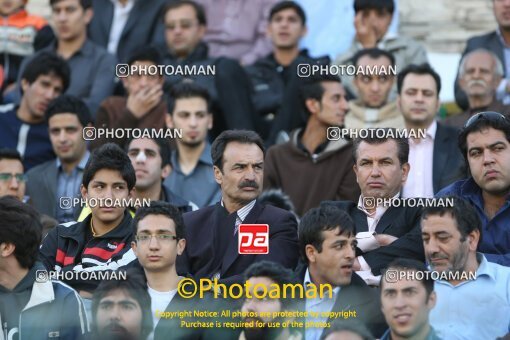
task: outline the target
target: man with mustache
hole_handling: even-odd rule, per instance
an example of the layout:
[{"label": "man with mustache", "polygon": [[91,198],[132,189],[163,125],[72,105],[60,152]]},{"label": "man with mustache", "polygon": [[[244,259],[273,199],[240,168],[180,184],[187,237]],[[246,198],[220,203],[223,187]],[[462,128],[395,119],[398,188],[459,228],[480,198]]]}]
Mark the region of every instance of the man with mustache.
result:
[{"label": "man with mustache", "polygon": [[48,125],[45,119],[45,112],[50,101],[66,91],[69,85],[70,77],[70,69],[66,62],[55,54],[46,52],[38,55],[26,66],[21,75],[20,87],[23,93],[19,105],[9,104],[0,106],[0,146],[18,150],[23,158],[23,164],[26,171],[35,166],[55,158],[48,132]]},{"label": "man with mustache", "polygon": [[454,127],[445,126],[438,122],[435,118],[440,106],[439,94],[441,87],[441,80],[439,75],[427,64],[416,65],[412,64],[399,73],[397,79],[397,87],[398,91],[397,104],[404,118],[406,129],[419,133],[419,131],[426,131],[426,135],[408,139],[410,148],[409,156],[410,170],[407,180],[403,188],[403,197],[432,197],[442,188],[458,180],[466,177],[466,166],[463,158],[456,145],[457,131]]},{"label": "man with mustache", "polygon": [[98,286],[94,293],[92,304],[92,328],[93,336],[90,338],[101,340],[145,340],[152,330],[153,325],[153,321],[151,309],[151,299],[143,279],[137,272],[127,272],[128,280],[105,280]]},{"label": "man with mustache", "polygon": [[[332,323],[336,318],[322,317],[323,313],[344,311],[349,313],[350,318],[344,318],[346,323],[353,324],[361,323],[365,326],[375,335],[380,336],[387,327],[381,313],[377,290],[368,287],[361,277],[355,273],[353,267],[356,256],[356,249],[357,243],[354,223],[346,212],[332,205],[324,205],[318,208],[314,208],[307,212],[300,221],[298,234],[301,258],[304,262],[299,264],[296,270],[296,276],[306,289],[311,285],[316,285],[316,290],[320,291],[321,285],[330,285],[333,289],[332,298],[327,293],[321,298],[306,298],[306,311],[318,313],[319,317],[307,317],[306,322],[314,323],[327,322]],[[320,340],[323,328],[311,327],[306,327],[306,340]]]},{"label": "man with mustache", "polygon": [[510,119],[499,112],[481,112],[471,117],[466,123],[464,128],[461,132],[458,141],[458,145],[467,162],[471,175],[468,179],[460,180],[441,190],[436,196],[456,195],[470,202],[473,206],[482,224],[481,228],[483,236],[477,249],[486,257],[489,262],[493,262],[506,266],[510,266],[510,231],[508,227],[510,222]]},{"label": "man with mustache", "polygon": [[510,334],[510,268],[489,262],[483,254],[476,251],[484,232],[475,208],[465,201],[457,197],[453,197],[453,207],[433,207],[425,208],[421,218],[421,230],[426,258],[431,270],[440,275],[435,282],[435,289],[437,296],[437,304],[430,314],[430,323],[442,339],[493,339]]},{"label": "man with mustache", "polygon": [[[262,189],[264,168],[264,148],[262,139],[254,131],[240,130],[227,130],[220,134],[212,144],[211,153],[214,166],[214,178],[221,188],[222,200],[214,205],[184,214],[185,234],[187,245],[182,255],[177,258],[177,273],[182,274],[191,273],[196,279],[205,278],[217,279],[226,284],[243,282],[242,272],[251,264],[263,260],[270,260],[281,264],[287,268],[294,268],[298,258],[297,235],[297,225],[295,217],[290,212],[268,205],[262,205],[256,201]],[[260,236],[267,240],[269,251],[265,254],[240,254],[238,247],[240,239],[247,239],[239,231],[239,225],[244,224],[269,224],[269,231]]]},{"label": "man with mustache", "polygon": [[[285,284],[299,284],[293,276],[292,271],[276,263],[268,261],[262,261],[253,264],[247,268],[244,275],[246,280],[248,292],[252,298],[246,298],[242,306],[241,311],[247,314],[255,314],[259,316],[255,317],[247,317],[243,318],[245,326],[238,340],[297,340],[304,339],[303,330],[297,327],[276,327],[272,328],[268,327],[268,323],[272,323],[289,321],[293,321],[295,318],[273,317],[271,313],[275,313],[287,311],[291,313],[298,310],[302,310],[299,297],[294,298],[290,297],[290,289],[287,298],[281,296],[278,298],[256,298],[256,296],[262,296],[266,293],[274,289],[277,284],[282,295],[285,290]],[[256,323],[262,323],[263,327],[256,327]],[[267,313],[272,316],[261,316],[262,313]]]},{"label": "man with mustache", "polygon": [[466,111],[448,118],[445,121],[446,124],[461,128],[470,117],[478,112],[486,111],[509,112],[510,106],[505,105],[500,101],[496,99],[496,91],[503,76],[503,67],[501,62],[497,56],[492,52],[483,48],[479,48],[470,52],[464,56],[460,64],[458,78],[460,86],[467,96],[467,100],[469,105]]}]

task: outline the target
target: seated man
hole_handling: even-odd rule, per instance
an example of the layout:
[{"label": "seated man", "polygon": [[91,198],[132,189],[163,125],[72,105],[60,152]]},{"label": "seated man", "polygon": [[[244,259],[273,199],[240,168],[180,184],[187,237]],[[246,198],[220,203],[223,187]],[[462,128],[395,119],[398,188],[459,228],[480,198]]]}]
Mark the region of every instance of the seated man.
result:
[{"label": "seated man", "polygon": [[[386,328],[381,312],[376,290],[371,288],[353,271],[356,249],[355,229],[354,224],[350,217],[342,210],[333,206],[327,205],[318,208],[314,208],[307,212],[299,222],[299,239],[301,258],[305,261],[305,265],[299,265],[295,272],[298,278],[305,286],[316,285],[319,292],[319,284],[330,284],[333,288],[333,299],[326,294],[323,298],[306,299],[306,311],[318,313],[322,316],[316,318],[310,317],[305,320],[309,322],[333,322],[335,318],[322,317],[323,313],[332,312],[349,311],[350,316],[346,321],[350,323],[361,323],[368,327],[373,334],[380,336]],[[315,327],[308,327],[306,331],[306,340],[319,340],[323,329]]]},{"label": "seated man", "polygon": [[[214,167],[214,177],[221,188],[222,196],[221,202],[184,215],[186,230],[187,247],[177,261],[177,270],[179,274],[191,273],[196,279],[205,278],[215,278],[226,284],[242,282],[242,273],[250,264],[263,260],[270,260],[281,264],[287,268],[295,268],[298,257],[296,220],[290,212],[268,205],[261,205],[256,200],[262,189],[264,162],[264,150],[263,141],[255,132],[242,130],[227,130],[217,137],[212,146],[211,151]],[[266,254],[240,254],[238,246],[243,238],[238,228],[242,224],[269,224],[266,236],[268,247]]]},{"label": "seated man", "polygon": [[26,200],[25,193],[26,183],[27,179],[24,173],[23,166],[20,154],[16,150],[12,149],[2,148],[0,151],[0,197],[7,196],[12,196],[23,202]]},{"label": "seated man", "polygon": [[0,323],[2,327],[1,339],[36,339],[57,337],[65,340],[85,339],[88,332],[87,319],[82,300],[73,289],[59,281],[52,280],[41,263],[37,262],[37,254],[41,239],[41,226],[37,213],[34,209],[12,197],[1,197],[0,202]]},{"label": "seated man", "polygon": [[299,95],[301,80],[297,65],[304,64],[329,64],[329,57],[315,58],[310,57],[307,50],[300,49],[299,44],[307,31],[306,22],[306,14],[300,5],[293,1],[280,1],[273,5],[270,11],[267,27],[267,33],[271,40],[273,47],[272,53],[258,60],[252,65],[246,68],[252,84],[253,100],[258,119],[261,120],[258,128],[262,136],[270,145],[278,141],[287,141],[287,134],[297,128],[301,128],[306,124],[305,115]]},{"label": "seated man", "polygon": [[48,134],[48,126],[44,114],[51,100],[67,90],[70,77],[70,70],[65,61],[61,58],[51,53],[41,53],[34,57],[32,61],[27,64],[21,75],[20,87],[23,93],[19,106],[8,104],[0,106],[0,146],[18,150],[23,158],[23,163],[26,171],[35,166],[49,160],[54,159],[55,155]]},{"label": "seated man", "polygon": [[90,154],[83,136],[83,129],[92,124],[92,119],[88,108],[83,101],[75,97],[67,95],[62,95],[51,102],[45,114],[48,127],[50,140],[57,159],[48,161],[33,168],[27,174],[27,193],[36,209],[41,213],[52,217],[62,223],[76,220],[80,211],[79,205],[73,208],[61,204],[61,197],[75,198],[80,196],[80,186],[84,170]]},{"label": "seated man", "polygon": [[[101,104],[97,112],[95,124],[96,128],[103,128],[118,129],[122,128],[155,129],[163,129],[165,126],[166,101],[163,94],[163,86],[164,78],[162,74],[151,75],[147,73],[132,74],[129,72],[126,77],[120,78],[127,93],[127,97],[112,96],[105,99]],[[134,53],[127,62],[129,67],[136,66],[140,68],[153,66],[162,64],[162,60],[157,50],[152,47],[147,47]],[[96,138],[91,144],[92,149],[108,142],[113,142],[124,148],[127,139],[107,138]]]},{"label": "seated man", "polygon": [[497,56],[491,51],[480,48],[467,53],[463,58],[460,64],[459,69],[458,80],[460,87],[464,92],[467,98],[468,108],[463,112],[447,118],[445,123],[456,127],[460,129],[470,117],[479,112],[486,111],[509,112],[510,106],[505,105],[500,101],[496,99],[496,92],[503,76],[503,65]]},{"label": "seated man", "polygon": [[302,102],[309,115],[305,129],[296,129],[291,135],[291,140],[283,144],[272,146],[268,151],[264,176],[264,188],[280,188],[284,192],[289,195],[298,215],[302,216],[308,210],[319,205],[322,200],[355,200],[359,195],[359,188],[355,180],[355,175],[352,169],[352,143],[342,138],[335,140],[328,140],[327,130],[332,126],[343,126],[345,114],[348,109],[348,105],[345,99],[345,92],[337,76],[315,76],[302,86]]},{"label": "seated man", "polygon": [[106,280],[101,283],[94,292],[92,303],[92,339],[105,340],[115,339],[138,340],[146,340],[151,332],[153,327],[153,321],[151,313],[151,300],[142,277],[136,273],[127,272],[128,280]]},{"label": "seated man", "polygon": [[[353,83],[358,92],[358,99],[349,101],[349,112],[345,119],[345,127],[352,129],[380,127],[404,128],[404,119],[398,109],[395,101],[389,101],[389,94],[395,80],[395,75],[389,69],[395,65],[395,60],[391,53],[376,48],[360,50],[354,55],[352,59],[356,69],[362,68],[364,73],[357,72],[354,78]],[[377,71],[368,71],[373,69]]]},{"label": "seated man", "polygon": [[[87,33],[87,26],[93,15],[91,0],[50,0],[53,28],[56,38],[51,44],[36,54],[47,51],[55,53],[65,59],[71,69],[71,78],[67,94],[73,95],[83,100],[89,108],[93,118],[102,100],[113,93],[114,86],[116,58],[104,49],[90,40]],[[28,58],[21,66],[21,70],[32,59]]]},{"label": "seated man", "polygon": [[[400,72],[397,78],[397,85],[398,91],[397,104],[404,118],[406,130],[416,132],[417,138],[409,138],[410,151],[409,156],[410,171],[402,193],[402,197],[433,197],[439,190],[457,180],[467,177],[465,161],[456,144],[458,133],[455,128],[443,125],[435,119],[440,106],[439,95],[441,87],[441,78],[428,64],[417,65],[411,64]],[[425,139],[419,135],[419,130],[426,131]]]},{"label": "seated man", "polygon": [[483,254],[476,251],[480,240],[484,237],[480,221],[473,206],[456,196],[453,200],[453,206],[425,208],[421,220],[421,229],[426,258],[432,270],[441,274],[439,279],[435,283],[435,289],[437,296],[437,303],[430,315],[430,323],[442,339],[495,339],[510,333],[510,268],[489,262]]},{"label": "seated man", "polygon": [[[81,272],[85,271],[114,270],[131,262],[135,257],[130,247],[133,236],[130,224],[132,219],[125,202],[131,197],[136,180],[136,176],[130,160],[123,150],[114,144],[109,143],[99,148],[91,155],[83,174],[82,184],[80,189],[83,200],[88,201],[91,212],[82,222],[71,222],[60,225],[50,231],[43,241],[39,251],[40,259],[48,270]],[[83,297],[90,298],[92,292],[100,282],[96,280],[81,280],[80,276],[74,275],[68,283],[77,289]]]},{"label": "seated man", "polygon": [[[349,50],[338,56],[334,63],[340,65],[354,64],[353,57],[356,53],[363,49],[379,48],[388,52],[394,56],[395,61],[392,65],[397,66],[397,73],[410,64],[419,64],[427,62],[427,57],[425,47],[414,39],[404,36],[391,34],[388,30],[393,18],[395,7],[395,0],[354,0],[354,8],[355,16],[354,25],[356,33]],[[345,85],[348,92],[355,97],[359,98],[360,94],[353,85],[351,76],[343,76],[342,81]],[[389,101],[396,100],[396,86],[393,86],[389,94]]]},{"label": "seated man", "polygon": [[425,276],[427,269],[424,264],[414,260],[402,259],[396,259],[389,264],[382,277],[381,284],[381,298],[382,311],[389,326],[389,328],[380,340],[402,339],[425,340],[441,340],[437,335],[435,331],[429,323],[429,314],[436,304],[437,300],[436,292],[434,292],[434,282],[431,275]]},{"label": "seated man", "polygon": [[346,211],[353,220],[356,226],[356,236],[358,243],[353,269],[368,283],[372,285],[378,285],[380,280],[379,274],[394,258],[403,257],[424,261],[422,245],[419,229],[419,219],[422,208],[416,207],[386,205],[384,200],[399,199],[401,191],[409,173],[410,167],[408,162],[409,144],[407,139],[390,137],[390,133],[382,138],[376,137],[377,136],[354,140],[354,169],[361,192],[358,202],[346,201],[333,202],[329,201],[322,204],[332,204]]},{"label": "seated man", "polygon": [[126,146],[126,152],[130,159],[136,175],[136,180],[135,189],[133,196],[140,201],[146,200],[155,201],[161,200],[169,203],[175,206],[183,213],[199,209],[196,205],[178,196],[162,183],[171,170],[170,163],[170,150],[167,141],[163,139],[137,138],[128,142]]},{"label": "seated man", "polygon": [[166,44],[161,49],[165,65],[176,67],[195,67],[198,71],[201,67],[205,70],[209,67],[214,67],[215,75],[197,71],[184,77],[181,72],[176,72],[172,75],[167,75],[167,82],[171,85],[181,82],[185,78],[191,78],[208,90],[213,102],[212,109],[215,124],[213,131],[213,137],[227,129],[238,129],[242,128],[254,130],[256,126],[256,119],[251,97],[249,80],[240,64],[235,60],[222,57],[218,58],[209,58],[208,49],[203,40],[206,29],[206,16],[203,7],[193,1],[186,0],[184,1],[172,1],[167,4],[163,11]]},{"label": "seated man", "polygon": [[460,180],[441,190],[436,196],[456,195],[470,202],[473,206],[480,220],[483,237],[479,243],[478,250],[485,256],[488,261],[510,267],[510,231],[508,227],[510,220],[510,118],[496,112],[483,112],[475,115],[468,120],[459,137],[459,148],[467,161],[471,175],[468,179]]},{"label": "seated man", "polygon": [[170,161],[172,170],[164,181],[165,185],[178,195],[197,204],[200,208],[217,203],[220,199],[220,189],[214,178],[213,171],[213,165],[211,157],[211,146],[208,140],[208,131],[212,128],[213,122],[210,104],[210,97],[206,89],[194,83],[185,82],[173,85],[171,93],[172,100],[168,108],[167,123],[168,128],[181,129],[183,137],[176,139],[176,150],[172,151]]}]

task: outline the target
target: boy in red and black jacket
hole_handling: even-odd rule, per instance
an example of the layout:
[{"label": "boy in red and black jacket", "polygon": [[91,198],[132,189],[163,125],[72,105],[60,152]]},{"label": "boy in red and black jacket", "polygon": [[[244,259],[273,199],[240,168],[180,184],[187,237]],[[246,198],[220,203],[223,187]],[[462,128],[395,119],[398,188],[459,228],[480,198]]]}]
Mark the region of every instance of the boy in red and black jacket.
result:
[{"label": "boy in red and black jacket", "polygon": [[82,222],[69,222],[59,225],[48,233],[42,243],[39,253],[39,258],[48,270],[61,272],[74,271],[74,275],[65,276],[66,282],[78,291],[82,297],[91,298],[91,292],[99,285],[99,280],[87,280],[88,276],[79,272],[115,270],[129,263],[136,258],[130,247],[133,237],[130,225],[132,218],[128,208],[122,203],[130,200],[136,180],[135,172],[129,158],[123,150],[115,144],[109,143],[97,149],[91,156],[84,170],[81,188],[82,198],[89,203],[93,201],[99,204],[89,204],[91,212]]}]

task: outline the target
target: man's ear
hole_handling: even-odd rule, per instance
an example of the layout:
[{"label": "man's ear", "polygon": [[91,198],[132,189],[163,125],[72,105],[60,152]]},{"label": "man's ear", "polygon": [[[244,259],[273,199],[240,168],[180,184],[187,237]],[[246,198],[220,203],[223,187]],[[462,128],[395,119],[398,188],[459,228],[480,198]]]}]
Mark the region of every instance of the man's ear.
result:
[{"label": "man's ear", "polygon": [[316,255],[317,251],[315,247],[313,245],[309,244],[308,243],[305,247],[305,255],[307,258],[309,263],[315,263],[316,261]]},{"label": "man's ear", "polygon": [[318,113],[319,111],[320,113],[320,104],[317,100],[312,98],[308,98],[305,102],[305,105],[308,111],[313,115]]},{"label": "man's ear", "polygon": [[186,240],[184,239],[180,239],[177,244],[177,254],[181,256],[184,251],[186,246]]},{"label": "man's ear", "polygon": [[166,127],[171,129],[175,127],[174,126],[172,116],[170,113],[167,113],[165,119]]},{"label": "man's ear", "polygon": [[24,93],[25,93],[30,85],[30,83],[25,79],[21,79],[21,88],[23,92]]},{"label": "man's ear", "polygon": [[469,250],[476,252],[477,248],[480,238],[480,231],[476,229],[472,231],[467,235]]},{"label": "man's ear", "polygon": [[165,165],[162,169],[162,173],[161,175],[162,179],[164,179],[169,176],[172,170],[171,166],[169,165],[171,164],[169,164]]},{"label": "man's ear", "polygon": [[216,166],[213,166],[214,174],[215,179],[218,184],[220,185],[222,184],[222,180],[223,174],[221,170]]},{"label": "man's ear", "polygon": [[88,195],[87,189],[82,183],[80,186],[80,191],[82,198],[82,199],[86,200]]},{"label": "man's ear", "polygon": [[16,247],[15,246],[13,243],[2,242],[1,244],[0,242],[0,257],[7,257],[14,253]]}]

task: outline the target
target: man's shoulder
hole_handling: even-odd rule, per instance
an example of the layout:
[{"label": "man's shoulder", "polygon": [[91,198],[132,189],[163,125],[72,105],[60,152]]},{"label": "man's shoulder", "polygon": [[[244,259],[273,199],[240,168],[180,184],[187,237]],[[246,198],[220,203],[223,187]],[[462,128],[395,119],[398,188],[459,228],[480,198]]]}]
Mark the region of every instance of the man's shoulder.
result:
[{"label": "man's shoulder", "polygon": [[463,187],[469,179],[462,179],[464,180],[459,180],[441,189],[435,196],[438,197],[453,195],[461,196],[463,192]]},{"label": "man's shoulder", "polygon": [[498,35],[496,31],[494,31],[481,35],[475,36],[468,39],[467,42],[466,46],[471,48],[469,49],[474,49],[482,47],[487,47],[486,44],[487,44],[495,39],[498,39]]},{"label": "man's shoulder", "polygon": [[47,171],[56,170],[56,161],[54,160],[49,160],[30,169],[26,174],[27,176],[33,180],[38,181],[36,180],[40,179],[39,175]]},{"label": "man's shoulder", "polygon": [[327,200],[329,201],[323,201],[321,202],[321,206],[333,206],[346,211],[350,214],[350,213],[353,209],[357,209],[357,202],[349,201],[345,200],[337,201]]},{"label": "man's shoulder", "polygon": [[8,116],[8,115],[13,113],[15,109],[16,105],[15,103],[10,103],[6,104],[0,105],[0,117],[3,117]]}]

